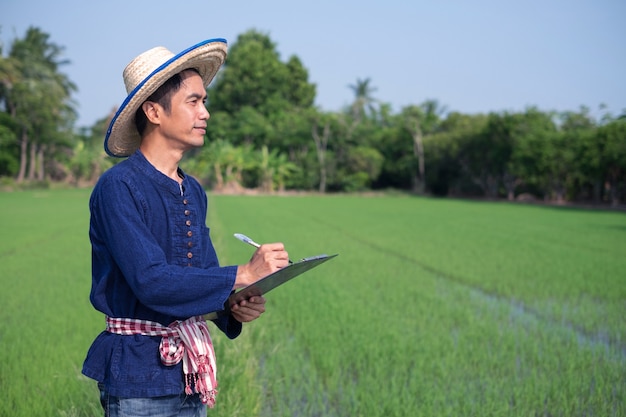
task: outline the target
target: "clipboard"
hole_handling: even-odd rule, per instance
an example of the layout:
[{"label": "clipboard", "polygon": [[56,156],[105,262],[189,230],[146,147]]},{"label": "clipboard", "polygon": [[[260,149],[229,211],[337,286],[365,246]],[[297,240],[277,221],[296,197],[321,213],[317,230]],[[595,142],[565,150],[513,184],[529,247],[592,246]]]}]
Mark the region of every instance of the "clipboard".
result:
[{"label": "clipboard", "polygon": [[288,265],[244,288],[236,292],[229,297],[228,304],[231,306],[251,297],[263,295],[275,288],[300,275],[337,256],[339,254],[329,255],[324,254],[306,258]]},{"label": "clipboard", "polygon": [[[330,255],[322,254],[323,255],[312,256],[293,263],[279,270],[232,294],[227,301],[229,308],[235,304],[245,299],[255,296],[263,295],[275,288],[333,258],[339,254]],[[214,320],[224,314],[224,311],[207,313],[202,317],[206,320]]]}]

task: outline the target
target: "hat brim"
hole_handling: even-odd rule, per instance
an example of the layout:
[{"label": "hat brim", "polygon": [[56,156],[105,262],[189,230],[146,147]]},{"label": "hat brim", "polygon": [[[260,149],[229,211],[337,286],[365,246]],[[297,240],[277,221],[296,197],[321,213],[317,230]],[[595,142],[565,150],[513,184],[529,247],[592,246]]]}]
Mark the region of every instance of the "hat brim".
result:
[{"label": "hat brim", "polygon": [[209,85],[226,59],[227,51],[227,43],[225,39],[218,38],[207,40],[197,44],[177,54],[153,71],[130,92],[115,114],[108,127],[104,143],[104,148],[108,155],[116,157],[127,157],[136,151],[140,146],[141,138],[135,126],[135,115],[137,110],[163,83],[176,74],[184,70],[193,68],[197,70],[203,80],[205,87]]}]

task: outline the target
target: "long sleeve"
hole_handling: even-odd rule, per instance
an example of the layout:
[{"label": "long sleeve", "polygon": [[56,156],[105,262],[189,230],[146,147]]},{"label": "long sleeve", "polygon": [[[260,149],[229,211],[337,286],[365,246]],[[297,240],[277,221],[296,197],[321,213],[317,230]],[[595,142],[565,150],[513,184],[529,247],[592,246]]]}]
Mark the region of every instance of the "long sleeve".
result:
[{"label": "long sleeve", "polygon": [[[92,246],[92,284],[90,299],[95,308],[108,316],[120,318],[134,318],[158,322],[166,326],[175,321],[224,309],[225,302],[233,289],[238,266],[220,266],[206,223],[208,204],[206,194],[198,182],[191,177],[183,177],[182,185],[159,172],[138,152],[105,172],[94,189],[90,201],[91,220],[89,233]],[[158,351],[161,338],[141,335],[125,336],[102,331],[94,340],[83,365],[83,374],[104,384],[108,392],[115,396],[148,397],[176,394],[183,391],[182,364],[167,367],[160,362]],[[222,314],[213,323],[231,339],[240,335],[242,325],[229,314]]]}]

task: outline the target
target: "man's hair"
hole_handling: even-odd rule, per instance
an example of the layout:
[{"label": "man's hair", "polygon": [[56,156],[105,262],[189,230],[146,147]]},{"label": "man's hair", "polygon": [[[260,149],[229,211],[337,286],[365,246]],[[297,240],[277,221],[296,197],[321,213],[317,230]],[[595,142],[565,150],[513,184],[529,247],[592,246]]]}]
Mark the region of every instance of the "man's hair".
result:
[{"label": "man's hair", "polygon": [[[171,109],[171,96],[180,89],[183,81],[181,74],[186,70],[183,70],[170,78],[161,85],[153,94],[148,97],[146,101],[149,101],[157,103],[162,106],[166,113],[169,113]],[[142,106],[140,106],[135,113],[135,126],[141,137],[148,123],[148,120]],[[194,68],[190,68],[188,69],[199,74],[198,70]]]}]

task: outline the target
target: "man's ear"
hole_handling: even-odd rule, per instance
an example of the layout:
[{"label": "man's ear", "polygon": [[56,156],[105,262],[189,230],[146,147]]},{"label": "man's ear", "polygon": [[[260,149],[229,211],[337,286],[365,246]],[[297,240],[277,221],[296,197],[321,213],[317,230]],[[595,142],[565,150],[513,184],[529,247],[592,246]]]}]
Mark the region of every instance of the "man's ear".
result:
[{"label": "man's ear", "polygon": [[153,124],[159,124],[159,117],[160,113],[159,112],[160,108],[156,103],[149,101],[145,101],[142,105],[142,109],[144,112],[148,121]]}]

